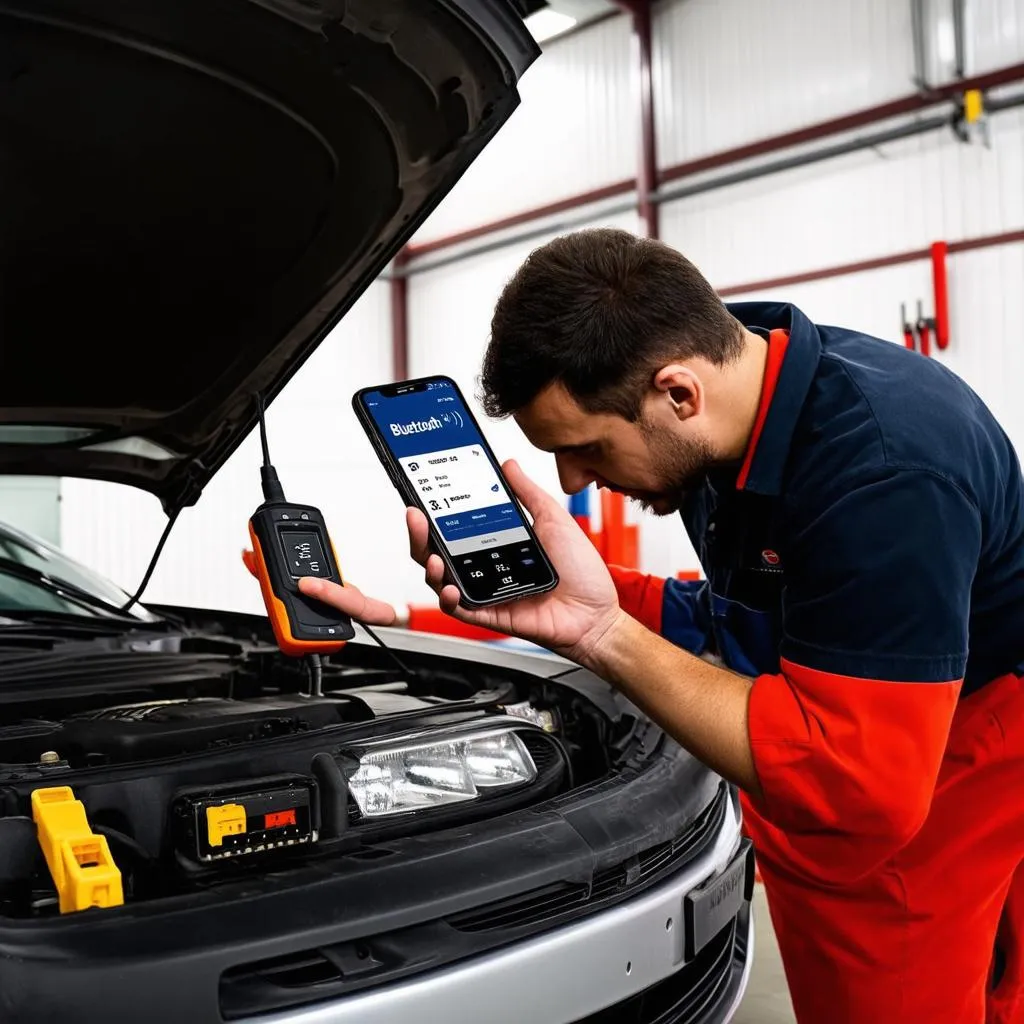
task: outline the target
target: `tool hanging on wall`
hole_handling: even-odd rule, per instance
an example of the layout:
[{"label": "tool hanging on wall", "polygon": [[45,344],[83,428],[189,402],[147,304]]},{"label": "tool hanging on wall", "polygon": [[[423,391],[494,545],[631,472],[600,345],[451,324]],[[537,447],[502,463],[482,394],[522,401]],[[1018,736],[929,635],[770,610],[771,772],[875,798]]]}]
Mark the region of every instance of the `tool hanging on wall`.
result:
[{"label": "tool hanging on wall", "polygon": [[932,356],[932,341],[938,350],[945,350],[949,344],[949,316],[946,262],[948,247],[946,242],[934,242],[929,249],[932,268],[934,314],[931,318],[924,315],[922,300],[918,299],[916,321],[907,320],[906,303],[901,303],[901,329],[905,347],[912,351],[919,351],[926,356]]},{"label": "tool hanging on wall", "polygon": [[926,356],[931,356],[931,337],[935,327],[935,320],[924,317],[922,301],[918,299],[917,306],[917,315],[916,328],[920,353]]},{"label": "tool hanging on wall", "polygon": [[908,350],[917,351],[917,325],[907,319],[905,303],[901,303],[901,328],[905,346]]},{"label": "tool hanging on wall", "polygon": [[927,357],[931,356],[931,341],[936,329],[935,320],[924,316],[922,301],[917,300],[917,316],[915,320],[907,320],[906,303],[901,303],[901,311],[902,331],[905,347],[912,351],[917,351]]}]

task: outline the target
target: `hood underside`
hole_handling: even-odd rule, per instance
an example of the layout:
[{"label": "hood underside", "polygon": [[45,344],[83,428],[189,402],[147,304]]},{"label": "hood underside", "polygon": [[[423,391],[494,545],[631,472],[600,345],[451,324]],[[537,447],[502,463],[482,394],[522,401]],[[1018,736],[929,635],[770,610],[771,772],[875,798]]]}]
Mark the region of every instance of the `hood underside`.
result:
[{"label": "hood underside", "polygon": [[256,422],[256,392],[272,398],[465,170],[517,104],[516,81],[538,52],[509,0],[52,0],[16,5],[0,4],[0,473],[84,476],[131,484],[155,493],[168,509],[190,503]]}]

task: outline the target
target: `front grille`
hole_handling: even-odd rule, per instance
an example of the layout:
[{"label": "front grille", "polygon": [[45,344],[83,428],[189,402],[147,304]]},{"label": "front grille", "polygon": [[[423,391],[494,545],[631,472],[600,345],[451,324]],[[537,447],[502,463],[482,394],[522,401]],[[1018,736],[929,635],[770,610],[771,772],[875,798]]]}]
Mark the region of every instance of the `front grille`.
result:
[{"label": "front grille", "polygon": [[539,923],[555,924],[562,918],[596,910],[627,892],[631,895],[651,885],[700,854],[720,830],[727,808],[729,791],[722,785],[715,799],[694,823],[672,840],[654,847],[614,867],[597,873],[589,884],[562,884],[545,887],[446,918],[448,924],[462,932],[478,932],[527,926]]},{"label": "front grille", "polygon": [[226,971],[221,982],[230,1000],[232,990],[259,987],[293,989],[326,984],[341,979],[342,973],[319,949],[311,949],[256,962]]},{"label": "front grille", "polygon": [[447,923],[459,931],[472,933],[521,927],[557,919],[574,910],[583,907],[588,903],[590,891],[586,885],[559,884],[533,890],[522,896],[490,904],[475,910],[447,917]]},{"label": "front grille", "polygon": [[724,1001],[728,994],[735,966],[739,966],[746,952],[739,937],[745,930],[746,911],[723,929],[696,957],[671,976],[633,997],[579,1020],[575,1024],[689,1024],[707,1019]]},{"label": "front grille", "polygon": [[[387,934],[305,950],[229,968],[220,978],[220,1009],[224,1020],[234,1020],[348,995],[378,985],[393,983],[425,970],[472,956],[601,909],[656,883],[686,860],[695,858],[718,835],[729,804],[728,789],[723,785],[712,803],[693,824],[669,843],[659,845],[613,868],[599,873],[590,885],[557,885],[535,890],[516,898],[441,920],[436,920]],[[708,1005],[717,990],[710,984],[714,971],[710,951],[722,944],[721,934],[675,976],[651,990],[650,998],[683,1013],[689,1005]],[[691,1016],[673,1016],[593,1018],[610,1022],[668,1024],[690,1022]],[[739,935],[724,956],[741,956],[745,930],[742,913]],[[450,952],[440,956],[433,952],[446,941]]]}]

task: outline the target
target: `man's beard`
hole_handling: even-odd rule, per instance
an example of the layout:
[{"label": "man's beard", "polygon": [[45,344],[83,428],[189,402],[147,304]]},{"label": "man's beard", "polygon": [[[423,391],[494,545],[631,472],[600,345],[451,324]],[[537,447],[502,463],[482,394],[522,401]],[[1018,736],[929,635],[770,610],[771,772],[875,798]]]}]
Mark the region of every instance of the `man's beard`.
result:
[{"label": "man's beard", "polygon": [[672,515],[679,511],[689,491],[702,484],[707,472],[715,462],[714,454],[708,441],[701,437],[685,441],[673,435],[651,429],[647,424],[641,423],[641,428],[647,440],[653,469],[663,483],[657,492],[641,493],[634,491],[630,498],[644,510],[658,516]]}]

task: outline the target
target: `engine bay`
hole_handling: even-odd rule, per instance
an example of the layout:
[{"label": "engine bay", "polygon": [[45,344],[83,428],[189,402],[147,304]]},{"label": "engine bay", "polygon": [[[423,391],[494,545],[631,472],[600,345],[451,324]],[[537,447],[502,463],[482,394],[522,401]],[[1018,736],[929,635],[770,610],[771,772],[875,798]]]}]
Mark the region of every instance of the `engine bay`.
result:
[{"label": "engine bay", "polygon": [[383,844],[533,806],[607,775],[617,761],[613,722],[585,695],[539,675],[450,657],[420,656],[399,668],[378,648],[354,642],[324,663],[315,689],[300,660],[286,657],[242,616],[229,629],[191,626],[153,634],[0,642],[0,918],[56,917],[76,898],[86,907],[114,906],[60,881],[53,862],[68,812],[77,814],[88,843],[68,846],[69,872],[89,875],[105,857],[113,868],[124,904],[173,897],[271,871],[277,876],[326,858],[369,855]]}]

